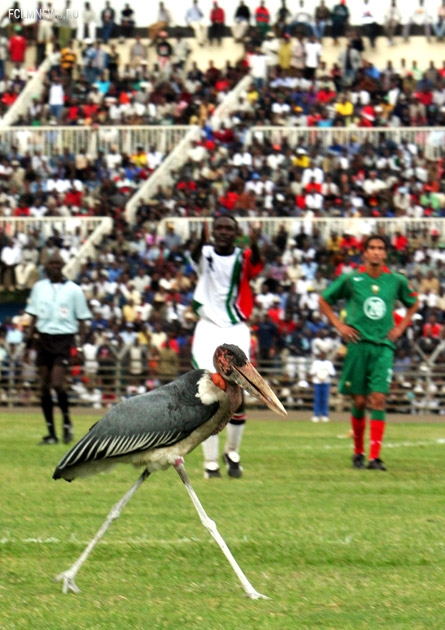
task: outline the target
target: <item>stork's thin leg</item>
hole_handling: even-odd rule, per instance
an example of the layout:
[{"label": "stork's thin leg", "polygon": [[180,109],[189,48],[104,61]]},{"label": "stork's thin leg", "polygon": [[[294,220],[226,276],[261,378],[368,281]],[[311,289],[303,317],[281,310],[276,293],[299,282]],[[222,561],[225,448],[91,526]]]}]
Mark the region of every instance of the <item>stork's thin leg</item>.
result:
[{"label": "stork's thin leg", "polygon": [[184,466],[184,459],[178,458],[174,464],[175,468],[184,484],[203,525],[208,530],[223,552],[239,579],[246,593],[247,597],[254,599],[267,599],[269,598],[257,592],[250,583],[236,561],[227,545],[217,529],[215,522],[210,519],[206,513],[199,499],[190,482]]},{"label": "stork's thin leg", "polygon": [[76,593],[81,592],[75,583],[74,580],[79,570],[88,557],[91,552],[103,536],[113,521],[117,519],[120,515],[122,510],[141,485],[147,479],[150,474],[149,470],[145,470],[133,485],[128,491],[112,508],[103,524],[94,537],[87,546],[80,556],[68,570],[58,575],[55,579],[55,581],[63,580],[63,585],[62,592],[65,593],[72,591]]}]

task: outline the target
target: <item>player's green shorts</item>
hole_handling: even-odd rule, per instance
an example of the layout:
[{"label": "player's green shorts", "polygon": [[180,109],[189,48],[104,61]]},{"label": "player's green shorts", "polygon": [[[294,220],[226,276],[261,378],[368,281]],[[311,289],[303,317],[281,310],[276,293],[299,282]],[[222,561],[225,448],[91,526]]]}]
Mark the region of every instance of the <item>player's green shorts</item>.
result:
[{"label": "player's green shorts", "polygon": [[351,394],[366,395],[372,392],[381,393],[389,393],[393,372],[394,351],[390,346],[384,345],[378,345],[363,341],[361,342],[348,344],[339,387],[339,391],[343,394]]}]

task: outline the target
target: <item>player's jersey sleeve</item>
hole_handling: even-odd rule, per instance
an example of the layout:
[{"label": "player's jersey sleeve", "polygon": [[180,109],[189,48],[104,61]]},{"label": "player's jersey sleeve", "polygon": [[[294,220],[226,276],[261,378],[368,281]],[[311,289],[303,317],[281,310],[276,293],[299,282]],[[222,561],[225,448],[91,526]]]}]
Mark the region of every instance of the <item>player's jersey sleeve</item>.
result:
[{"label": "player's jersey sleeve", "polygon": [[333,305],[339,300],[343,299],[347,299],[351,297],[350,278],[350,274],[343,274],[331,283],[321,294],[328,304]]},{"label": "player's jersey sleeve", "polygon": [[79,320],[83,320],[92,319],[92,313],[88,307],[85,295],[82,290],[79,286],[74,284],[74,295],[75,317]]},{"label": "player's jersey sleeve", "polygon": [[37,303],[38,299],[38,292],[40,288],[40,284],[38,281],[32,288],[30,296],[25,310],[29,314],[37,317],[38,313],[38,307]]},{"label": "player's jersey sleeve", "polygon": [[260,274],[263,269],[264,265],[263,261],[261,260],[255,264],[253,264],[251,259],[252,257],[252,253],[251,249],[247,249],[243,251],[243,256],[245,268],[245,272],[248,280],[250,280],[256,277]]},{"label": "player's jersey sleeve", "polygon": [[401,274],[397,274],[399,279],[399,284],[398,299],[408,308],[412,306],[418,300],[418,295],[409,282],[406,277]]}]

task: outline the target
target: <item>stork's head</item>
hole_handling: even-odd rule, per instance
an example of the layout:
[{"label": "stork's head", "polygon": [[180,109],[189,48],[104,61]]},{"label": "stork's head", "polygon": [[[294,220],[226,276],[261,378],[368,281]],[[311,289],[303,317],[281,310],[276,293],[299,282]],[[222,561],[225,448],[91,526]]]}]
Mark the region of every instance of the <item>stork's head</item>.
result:
[{"label": "stork's head", "polygon": [[216,349],[214,356],[214,365],[217,371],[221,374],[225,381],[234,383],[251,394],[264,403],[273,411],[282,416],[287,416],[287,413],[276,395],[250,362],[244,352],[237,345],[223,344]]}]

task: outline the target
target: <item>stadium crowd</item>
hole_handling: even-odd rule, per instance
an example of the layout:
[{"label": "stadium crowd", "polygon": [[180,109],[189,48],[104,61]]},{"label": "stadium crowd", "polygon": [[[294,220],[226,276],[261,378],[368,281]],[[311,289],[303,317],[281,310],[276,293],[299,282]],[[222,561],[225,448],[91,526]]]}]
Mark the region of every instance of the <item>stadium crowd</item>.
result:
[{"label": "stadium crowd", "polygon": [[[118,359],[127,371],[129,391],[140,391],[172,378],[190,366],[190,348],[196,319],[192,309],[192,298],[197,276],[188,261],[194,239],[184,242],[171,224],[162,240],[156,234],[156,228],[140,225],[130,240],[123,233],[103,243],[97,253],[97,259],[84,264],[78,279],[94,315],[83,355],[73,355],[73,389],[97,406],[115,394],[114,371]],[[253,337],[252,356],[263,372],[277,379],[290,401],[293,390],[301,391],[308,387],[310,362],[322,352],[341,362],[345,349],[340,339],[330,330],[318,311],[318,295],[332,279],[360,265],[362,238],[332,233],[326,241],[317,231],[289,233],[283,225],[274,238],[263,235],[260,240],[266,267],[255,285],[255,307],[251,322]],[[434,231],[426,229],[424,234],[416,233],[407,238],[396,233],[391,242],[389,266],[406,274],[419,294],[422,306],[416,319],[400,342],[396,363],[396,383],[411,393],[414,386],[413,373],[438,347],[436,362],[442,363],[444,355],[440,344],[444,341],[445,277],[445,246]],[[18,370],[21,356],[20,347],[27,324],[27,316],[23,313],[5,321],[1,328],[3,383],[7,382],[13,356]],[[22,364],[22,378],[28,383],[32,377],[32,365]],[[57,244],[50,240],[41,250],[46,257]],[[35,254],[43,243],[36,242],[28,251]],[[66,255],[69,243],[60,242],[61,253]],[[240,232],[240,244],[246,237]]]},{"label": "stadium crowd", "polygon": [[[364,127],[444,125],[445,107],[445,60],[436,65],[434,59],[424,68],[417,60],[395,62],[393,50],[383,67],[376,67],[367,51],[374,48],[376,33],[387,33],[389,43],[394,44],[394,31],[403,23],[403,38],[408,37],[412,24],[431,24],[438,40],[443,36],[440,29],[443,7],[438,6],[437,21],[425,10],[404,18],[392,1],[383,24],[379,24],[367,2],[358,25],[352,29],[349,23],[350,13],[345,1],[329,9],[322,0],[312,13],[301,0],[299,10],[292,16],[284,1],[276,16],[272,16],[264,1],[254,12],[242,1],[234,16],[233,36],[244,45],[245,53],[236,63],[218,69],[211,61],[206,69],[190,61],[190,43],[181,34],[171,35],[173,21],[170,10],[161,1],[157,22],[148,27],[148,39],[135,30],[134,10],[127,4],[119,17],[109,1],[100,15],[88,3],[78,20],[66,25],[43,20],[36,23],[33,36],[36,43],[36,68],[46,56],[52,61],[43,93],[14,124],[20,125],[65,124],[69,125],[176,124],[203,123],[210,115],[214,108],[247,71],[251,73],[255,87],[248,94],[249,104],[254,106],[257,124],[333,127],[349,125]],[[223,13],[215,24],[211,14],[208,34],[201,36],[203,12],[196,1],[188,12],[184,22],[203,45],[211,45],[226,32],[224,10],[215,2],[211,12]],[[9,106],[26,80],[27,73],[21,62],[14,62],[4,85],[3,104]],[[323,43],[329,23],[335,43],[341,46],[336,61],[329,66],[323,58]],[[4,36],[0,41],[0,76],[2,72],[1,57],[6,58],[10,44]],[[154,62],[149,64],[151,46],[155,48]],[[12,39],[21,25],[15,24],[11,33]],[[111,24],[103,15],[111,15]],[[336,15],[343,15],[338,23]]]},{"label": "stadium crowd", "polygon": [[[243,64],[203,73],[194,64],[186,76],[179,64],[149,72],[142,58],[110,80],[110,67],[96,68],[88,75],[88,65],[77,78],[63,70],[60,56],[48,76],[48,96],[32,104],[32,121],[43,121],[47,115],[70,124],[86,123],[196,122],[202,127],[202,138],[190,148],[185,164],[174,173],[174,184],[140,204],[134,227],[124,221],[123,208],[139,183],[149,176],[164,158],[154,147],[139,147],[133,155],[120,155],[115,148],[93,157],[65,149],[61,155],[21,154],[15,147],[1,156],[1,216],[43,216],[112,215],[114,232],[99,245],[96,258],[85,263],[78,278],[94,316],[82,357],[74,356],[73,383],[97,405],[108,387],[107,370],[119,358],[126,361],[133,387],[151,387],[189,367],[191,340],[196,320],[191,305],[196,276],[187,259],[194,240],[184,241],[171,224],[162,239],[156,230],[159,220],[166,217],[208,217],[224,212],[260,220],[262,216],[306,218],[303,229],[290,234],[284,225],[272,239],[263,233],[260,246],[267,266],[255,286],[256,306],[251,323],[253,335],[252,357],[270,374],[284,374],[290,382],[307,383],[309,361],[322,351],[341,360],[344,347],[319,315],[317,296],[332,278],[359,265],[363,238],[380,217],[434,218],[444,216],[443,161],[428,161],[420,145],[403,140],[397,143],[385,134],[385,125],[438,125],[442,119],[443,72],[431,67],[415,76],[412,70],[376,69],[361,58],[355,77],[347,76],[340,64],[329,72],[317,56],[317,65],[309,69],[300,57],[299,66],[292,64],[292,48],[315,44],[313,34],[295,32],[297,37],[270,38],[267,30],[258,28],[243,35],[247,53]],[[390,266],[404,271],[421,296],[422,306],[418,318],[401,341],[396,365],[403,383],[403,370],[412,369],[439,346],[444,336],[445,245],[435,230],[426,227],[424,231],[391,234]],[[19,231],[13,240],[1,232],[1,288],[27,290],[42,275],[46,260],[56,246],[66,261],[76,253],[83,242],[78,233],[69,236],[56,233],[47,240],[38,232]],[[250,135],[252,124],[317,126],[321,127],[382,126],[380,137],[360,144],[352,132],[346,142],[332,134],[330,144],[324,145],[317,136],[304,135],[292,146],[284,133],[277,143],[264,134]],[[226,123],[216,130],[208,123],[213,108],[250,66],[253,84],[242,98]],[[27,323],[24,313],[2,324],[2,380],[9,378],[11,356],[21,343]],[[313,217],[362,218],[362,234],[320,234],[311,223]],[[277,64],[267,62],[267,43],[277,43]],[[21,367],[24,382],[32,381],[32,366],[24,363]],[[361,39],[352,33],[345,50],[348,60],[353,39]],[[85,42],[85,49],[102,50],[101,44]],[[59,103],[51,102],[52,93],[59,94]],[[154,41],[167,39],[159,30]],[[284,49],[290,49],[286,68]],[[119,102],[125,92],[130,102]]]}]

